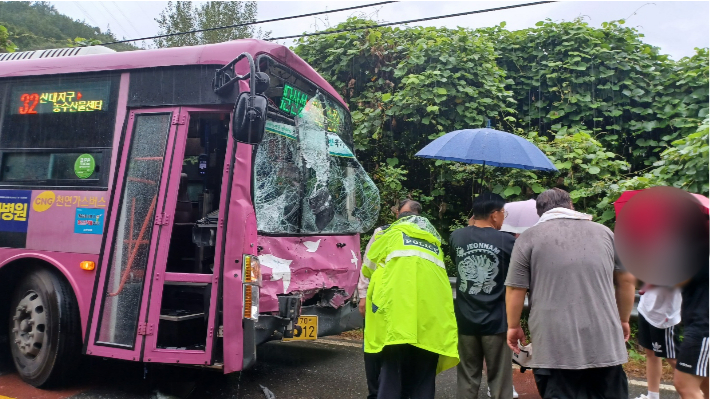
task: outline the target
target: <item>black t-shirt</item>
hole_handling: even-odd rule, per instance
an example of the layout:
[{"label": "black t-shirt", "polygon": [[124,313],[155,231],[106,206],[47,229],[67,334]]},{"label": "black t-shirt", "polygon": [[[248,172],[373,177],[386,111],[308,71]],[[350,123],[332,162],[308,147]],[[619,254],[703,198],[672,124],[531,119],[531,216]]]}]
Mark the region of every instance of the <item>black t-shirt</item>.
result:
[{"label": "black t-shirt", "polygon": [[505,280],[507,275],[511,254],[515,240],[512,235],[490,228],[482,228],[470,226],[454,231],[450,237],[450,255],[457,268],[457,275],[455,310],[459,331],[463,335],[490,335],[502,333],[507,331],[507,325],[505,305]]}]

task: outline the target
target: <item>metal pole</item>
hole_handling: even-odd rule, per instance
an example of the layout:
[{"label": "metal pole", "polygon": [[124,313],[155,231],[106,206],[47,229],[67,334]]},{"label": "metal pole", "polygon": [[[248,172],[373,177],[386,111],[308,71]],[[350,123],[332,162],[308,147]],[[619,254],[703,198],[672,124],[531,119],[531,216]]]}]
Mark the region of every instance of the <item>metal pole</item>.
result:
[{"label": "metal pole", "polygon": [[485,175],[485,161],[483,161],[483,162],[479,176],[479,196],[483,191],[483,179]]}]

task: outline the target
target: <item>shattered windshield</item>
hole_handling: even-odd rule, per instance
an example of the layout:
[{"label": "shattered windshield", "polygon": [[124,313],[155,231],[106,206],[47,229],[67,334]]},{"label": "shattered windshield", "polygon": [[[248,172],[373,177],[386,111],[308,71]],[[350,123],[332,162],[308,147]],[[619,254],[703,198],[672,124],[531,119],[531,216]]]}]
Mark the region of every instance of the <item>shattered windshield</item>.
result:
[{"label": "shattered windshield", "polygon": [[308,101],[293,121],[283,118],[269,118],[264,138],[257,150],[254,167],[255,206],[259,232],[278,234],[342,234],[363,232],[371,228],[375,222],[379,211],[379,194],[376,187],[355,157],[350,146],[351,129],[349,115],[342,107],[322,95],[318,95]]}]

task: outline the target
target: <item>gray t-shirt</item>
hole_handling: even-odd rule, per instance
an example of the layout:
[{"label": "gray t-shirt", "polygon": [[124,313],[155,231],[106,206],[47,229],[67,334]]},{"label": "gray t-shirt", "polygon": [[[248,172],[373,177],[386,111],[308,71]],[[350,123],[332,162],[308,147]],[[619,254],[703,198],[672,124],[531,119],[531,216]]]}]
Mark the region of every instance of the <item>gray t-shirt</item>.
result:
[{"label": "gray t-shirt", "polygon": [[581,369],[613,366],[627,362],[627,353],[615,298],[613,272],[620,269],[615,254],[613,233],[607,227],[591,221],[572,219],[554,219],[539,224],[527,230],[516,240],[505,285],[529,289],[530,316],[529,325],[533,350],[532,368]]}]

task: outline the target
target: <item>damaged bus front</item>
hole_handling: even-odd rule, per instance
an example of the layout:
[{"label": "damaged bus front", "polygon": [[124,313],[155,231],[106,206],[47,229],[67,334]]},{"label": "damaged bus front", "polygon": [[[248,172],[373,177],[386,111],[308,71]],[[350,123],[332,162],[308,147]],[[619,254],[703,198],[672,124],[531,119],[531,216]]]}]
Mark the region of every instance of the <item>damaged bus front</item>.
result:
[{"label": "damaged bus front", "polygon": [[245,260],[243,275],[260,274],[253,279],[259,284],[244,284],[244,367],[254,360],[255,346],[273,339],[296,340],[336,334],[362,326],[362,318],[357,310],[356,288],[361,265],[359,233],[369,230],[375,223],[379,210],[379,192],[354,155],[351,117],[341,99],[318,87],[291,69],[264,54],[255,61],[268,84],[263,93],[268,102],[263,136],[252,151],[251,188],[256,227],[256,256]]}]

